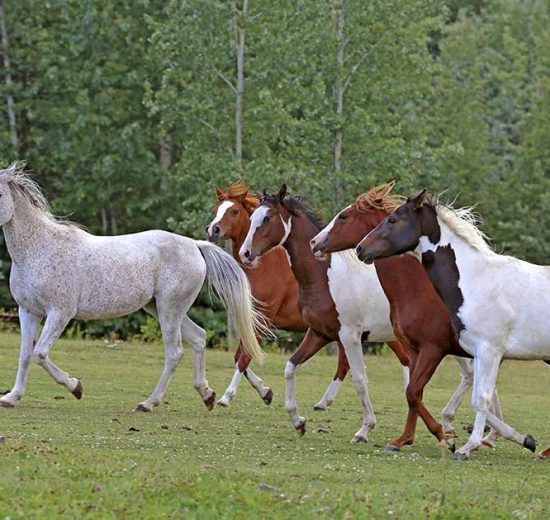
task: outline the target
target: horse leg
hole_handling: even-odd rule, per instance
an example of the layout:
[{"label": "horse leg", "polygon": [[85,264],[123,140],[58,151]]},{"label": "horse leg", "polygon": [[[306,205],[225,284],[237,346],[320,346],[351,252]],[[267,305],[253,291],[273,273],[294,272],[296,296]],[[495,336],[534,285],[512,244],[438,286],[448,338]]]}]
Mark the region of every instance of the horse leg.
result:
[{"label": "horse leg", "polygon": [[235,371],[232,379],[228,387],[220,399],[216,404],[223,407],[228,407],[230,403],[234,398],[243,375],[247,378],[251,385],[258,393],[262,399],[267,405],[271,404],[273,393],[271,388],[263,386],[262,380],[248,367],[251,361],[251,356],[243,349],[241,341],[235,353]]},{"label": "horse leg", "polygon": [[21,344],[18,370],[14,387],[11,391],[0,399],[0,407],[4,407],[9,408],[14,406],[16,401],[20,399],[24,395],[34,344],[40,327],[41,319],[20,306],[19,309],[19,316],[21,332]]},{"label": "horse leg", "polygon": [[72,315],[57,312],[53,312],[47,315],[43,330],[34,349],[33,358],[36,363],[44,368],[53,379],[58,383],[66,387],[77,399],[81,399],[82,395],[82,386],[80,381],[76,378],[71,378],[68,374],[57,367],[49,358],[48,354],[51,349],[59,338],[72,317]]},{"label": "horse leg", "polygon": [[201,397],[206,407],[211,411],[214,406],[216,393],[209,387],[206,379],[205,368],[206,362],[205,358],[206,336],[206,331],[196,324],[186,315],[184,315],[181,328],[181,332],[184,340],[188,342],[193,352],[194,360],[193,364],[194,372],[194,387]]},{"label": "horse leg", "polygon": [[243,371],[239,367],[239,360],[242,354],[243,354],[249,358],[248,363],[249,363],[251,358],[247,355],[242,346],[242,342],[240,342],[235,353],[235,371],[232,379],[229,385],[221,398],[218,400],[217,405],[224,407],[228,407],[231,401],[235,397],[237,390],[239,384],[241,380],[243,375]]},{"label": "horse leg", "polygon": [[338,361],[336,374],[324,394],[321,400],[314,406],[314,410],[319,411],[324,411],[331,405],[335,398],[341,385],[349,370],[349,365],[342,343],[337,341],[338,349]]},{"label": "horse leg", "polygon": [[405,392],[408,386],[410,377],[410,371],[409,367],[412,350],[410,349],[404,344],[399,341],[390,341],[386,343],[390,348],[397,356],[402,366],[403,374],[403,385]]},{"label": "horse leg", "polygon": [[420,415],[429,431],[441,442],[447,444],[447,438],[440,423],[433,417],[422,401],[424,388],[431,378],[435,370],[439,365],[445,354],[441,349],[436,346],[430,346],[422,345],[411,376],[411,380],[406,390],[406,394],[409,410],[405,431],[401,437],[390,442],[387,447],[389,451],[394,451],[399,450],[404,444],[413,444],[414,440],[417,416]]},{"label": "horse leg", "polygon": [[375,427],[376,423],[376,419],[368,391],[368,383],[362,348],[361,337],[361,333],[354,329],[346,328],[342,328],[339,334],[345,349],[345,351],[350,367],[353,381],[363,406],[363,423],[352,439],[351,443],[360,443],[367,442],[369,431]]},{"label": "horse leg", "polygon": [[165,350],[164,368],[156,387],[153,392],[146,400],[139,403],[134,407],[134,411],[145,412],[151,411],[162,402],[168,386],[180,362],[183,355],[183,349],[181,345],[181,308],[164,305],[157,305],[156,310],[148,305],[147,311],[154,315],[157,314],[162,334]]},{"label": "horse leg", "polygon": [[306,428],[306,419],[298,414],[297,409],[295,385],[295,377],[298,366],[305,362],[314,355],[324,346],[331,341],[326,338],[310,328],[309,328],[298,348],[287,362],[285,368],[284,375],[286,384],[285,395],[285,409],[289,415],[295,429],[300,436],[304,435]]},{"label": "horse leg", "polygon": [[[414,441],[416,426],[418,414],[409,406],[405,429],[403,433],[400,437],[390,441],[385,445],[384,451],[399,451],[402,446],[407,445],[412,445]],[[416,364],[418,357],[418,353],[412,350],[411,349],[410,355],[409,370],[412,378],[414,379]]]},{"label": "horse leg", "polygon": [[459,357],[454,357],[459,364],[461,372],[461,381],[444,408],[442,412],[442,422],[443,430],[446,434],[456,436],[456,433],[452,425],[457,410],[471,386],[473,381],[473,360]]},{"label": "horse leg", "polygon": [[[496,387],[495,389],[491,405],[489,411],[498,419],[502,421],[503,420],[502,411],[498,394]],[[490,428],[490,432],[486,435],[482,441],[482,447],[486,447],[493,448],[497,440],[499,435],[495,428],[492,425]]]},{"label": "horse leg", "polygon": [[472,404],[476,412],[476,416],[472,433],[467,443],[455,453],[455,459],[464,460],[469,458],[471,453],[482,445],[482,437],[486,421],[497,430],[501,436],[520,444],[534,452],[536,448],[534,439],[529,435],[521,435],[494,415],[489,410],[494,394],[499,367],[501,360],[501,354],[489,345],[484,345],[477,348],[474,360],[474,386],[472,398]]}]

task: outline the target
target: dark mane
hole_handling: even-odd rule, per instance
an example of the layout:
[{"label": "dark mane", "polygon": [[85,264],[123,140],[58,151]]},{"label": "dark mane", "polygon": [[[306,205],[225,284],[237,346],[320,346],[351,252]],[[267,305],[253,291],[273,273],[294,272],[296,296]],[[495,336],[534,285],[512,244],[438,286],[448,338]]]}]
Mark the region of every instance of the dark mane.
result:
[{"label": "dark mane", "polygon": [[[321,218],[313,208],[307,203],[306,203],[302,197],[288,195],[283,201],[282,203],[288,210],[293,215],[303,214],[313,225],[318,231],[324,228],[324,224]],[[279,198],[265,192],[260,202],[268,201],[275,204],[280,202]]]}]

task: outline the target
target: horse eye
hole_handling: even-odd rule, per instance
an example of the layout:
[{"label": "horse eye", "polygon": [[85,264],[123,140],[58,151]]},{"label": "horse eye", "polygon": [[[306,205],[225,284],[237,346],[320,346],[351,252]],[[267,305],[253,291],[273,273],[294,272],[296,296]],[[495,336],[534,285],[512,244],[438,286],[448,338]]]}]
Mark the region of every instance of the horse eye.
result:
[{"label": "horse eye", "polygon": [[238,215],[239,211],[236,209],[235,208],[232,212],[233,215]]},{"label": "horse eye", "polygon": [[340,220],[346,220],[347,218],[347,216],[343,214],[340,214],[339,217]]},{"label": "horse eye", "polygon": [[394,224],[396,221],[396,220],[394,216],[390,216],[388,219],[388,221],[390,224]]},{"label": "horse eye", "polygon": [[267,223],[270,219],[270,217],[269,216],[265,216],[263,220],[263,223]]}]

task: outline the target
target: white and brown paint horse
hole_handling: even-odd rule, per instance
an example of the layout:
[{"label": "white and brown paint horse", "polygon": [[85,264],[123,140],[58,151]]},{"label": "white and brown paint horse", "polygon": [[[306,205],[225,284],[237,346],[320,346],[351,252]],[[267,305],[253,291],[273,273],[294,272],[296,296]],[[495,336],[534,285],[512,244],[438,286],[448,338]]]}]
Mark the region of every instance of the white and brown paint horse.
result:
[{"label": "white and brown paint horse", "polygon": [[[308,328],[303,319],[298,304],[298,283],[292,272],[287,255],[283,247],[276,247],[263,256],[254,267],[245,270],[250,283],[253,296],[262,303],[259,307],[268,324],[282,330],[296,332],[306,332]],[[212,210],[214,217],[206,229],[209,241],[216,242],[223,240],[231,240],[233,258],[240,262],[239,251],[250,228],[250,216],[260,203],[259,199],[242,180],[230,185],[226,191],[216,186],[216,195],[218,202]],[[267,405],[271,404],[273,394],[271,388],[263,386],[263,382],[249,367],[251,359],[240,343],[235,354],[235,371],[230,384],[222,397],[216,404],[227,407],[236,394],[240,380],[243,374]],[[326,410],[334,400],[342,382],[346,376],[349,366],[342,345],[338,342],[338,360],[336,372],[320,401],[314,405],[314,410]]]},{"label": "white and brown paint horse", "polygon": [[295,381],[297,368],[330,342],[340,340],[344,346],[355,386],[363,407],[363,423],[351,440],[355,443],[367,442],[369,432],[375,425],[376,419],[369,395],[362,346],[362,336],[367,336],[369,341],[388,342],[405,367],[409,362],[408,351],[395,338],[389,315],[389,304],[378,281],[375,270],[360,263],[351,252],[336,253],[322,261],[317,260],[310,249],[310,241],[322,227],[312,211],[297,197],[285,197],[286,189],[285,185],[274,195],[264,194],[260,204],[251,217],[251,227],[239,252],[243,263],[252,266],[256,264],[259,258],[281,244],[289,254],[292,270],[299,284],[299,304],[303,320],[310,327],[298,349],[286,364],[285,371],[286,388],[285,407],[297,432],[304,434],[307,420],[297,412]]},{"label": "white and brown paint horse", "polygon": [[[64,386],[80,400],[82,393],[82,383],[55,366],[49,358],[49,352],[71,319],[103,319],[123,316],[143,308],[158,318],[165,346],[165,364],[158,385],[149,398],[137,405],[135,410],[150,411],[161,402],[183,353],[181,343],[182,337],[193,349],[194,385],[208,408],[213,408],[215,396],[205,377],[205,331],[188,317],[187,313],[207,278],[228,309],[245,348],[257,359],[262,354],[255,335],[264,332],[259,317],[253,307],[248,280],[234,259],[217,246],[163,231],[153,231],[113,237],[94,236],[73,224],[55,219],[38,185],[20,168],[14,166],[0,172],[0,223],[3,227],[7,248],[12,260],[10,279],[11,293],[18,304],[21,329],[21,347],[17,377],[13,389],[0,399],[0,407],[12,407],[24,394],[31,360],[42,366],[55,381]],[[43,319],[44,329],[39,333]]]},{"label": "white and brown paint horse", "polygon": [[457,210],[434,201],[424,189],[397,209],[364,238],[357,247],[357,254],[362,261],[371,263],[376,259],[412,251],[421,256],[422,263],[432,282],[446,304],[453,328],[463,349],[474,357],[474,378],[472,402],[476,417],[472,433],[467,443],[454,453],[457,459],[468,459],[473,451],[480,447],[486,420],[502,436],[535,452],[535,442],[532,436],[519,434],[491,413],[490,406],[495,390],[499,367],[502,359],[533,360],[550,360],[550,321],[547,316],[550,305],[550,267],[534,265],[516,258],[495,253],[490,247],[476,225],[471,211],[464,209]]}]

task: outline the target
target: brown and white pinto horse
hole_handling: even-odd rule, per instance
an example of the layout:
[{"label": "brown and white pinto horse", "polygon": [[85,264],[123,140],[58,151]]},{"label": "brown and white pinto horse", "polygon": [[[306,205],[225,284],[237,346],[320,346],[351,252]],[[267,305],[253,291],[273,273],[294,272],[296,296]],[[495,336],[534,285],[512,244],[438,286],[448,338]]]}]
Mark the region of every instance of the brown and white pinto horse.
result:
[{"label": "brown and white pinto horse", "polygon": [[287,186],[283,186],[275,195],[264,194],[258,207],[252,215],[250,230],[240,250],[241,259],[245,264],[254,265],[270,251],[282,245],[289,255],[292,270],[299,284],[299,306],[303,320],[309,327],[304,339],[285,367],[286,392],[285,407],[297,432],[302,435],[305,431],[306,419],[298,414],[295,393],[295,378],[297,367],[315,354],[329,342],[339,340],[343,343],[355,386],[363,405],[363,423],[351,441],[355,443],[366,442],[370,430],[375,426],[376,420],[370,400],[361,341],[363,333],[372,341],[387,341],[405,367],[410,362],[406,348],[396,341],[389,318],[389,305],[377,280],[375,271],[358,262],[352,252],[336,254],[324,261],[317,261],[310,249],[309,242],[319,231],[321,226],[313,212],[297,197],[285,197]]},{"label": "brown and white pinto horse", "polygon": [[[292,272],[286,252],[282,247],[277,247],[262,258],[253,269],[245,269],[251,286],[253,296],[261,303],[259,309],[270,324],[278,329],[295,332],[306,332],[308,328],[303,319],[298,306],[298,284]],[[218,202],[212,210],[214,217],[206,229],[209,241],[231,240],[233,257],[240,262],[238,252],[250,228],[250,215],[259,204],[259,200],[243,182],[239,181],[233,184],[225,191],[216,186],[216,195]],[[249,368],[250,357],[240,343],[235,354],[236,370],[230,385],[217,404],[227,406],[234,397],[243,374],[258,392],[266,404],[270,404],[272,399],[272,389],[263,387],[261,379]],[[315,410],[326,410],[334,400],[340,385],[348,372],[349,366],[342,345],[338,342],[338,363],[335,375],[323,397],[315,406]]]},{"label": "brown and white pinto horse", "polygon": [[[456,411],[472,384],[473,368],[471,360],[457,358],[462,368],[462,380],[443,412],[443,425],[439,424],[422,403],[423,390],[441,361],[447,355],[471,357],[462,350],[454,333],[445,305],[437,293],[422,266],[413,256],[405,255],[376,261],[375,266],[378,277],[390,305],[390,317],[396,337],[411,350],[410,379],[406,392],[409,409],[405,430],[401,436],[389,442],[385,449],[389,451],[399,450],[403,445],[413,445],[417,417],[419,414],[430,431],[440,442],[456,435],[451,425]],[[327,226],[311,240],[312,251],[318,256],[353,248],[390,213],[402,203],[402,198],[390,193],[395,183],[388,183],[374,188],[358,197],[354,203],[341,210]],[[492,445],[497,436],[493,430],[485,439],[485,445]],[[500,406],[495,395],[494,410],[500,417]]]}]

